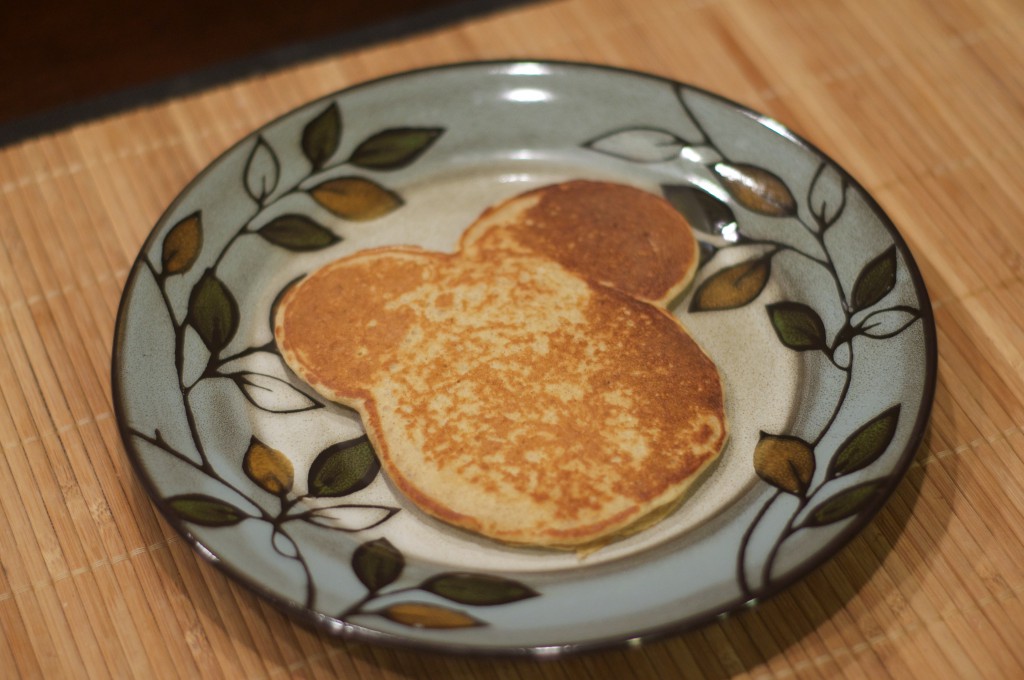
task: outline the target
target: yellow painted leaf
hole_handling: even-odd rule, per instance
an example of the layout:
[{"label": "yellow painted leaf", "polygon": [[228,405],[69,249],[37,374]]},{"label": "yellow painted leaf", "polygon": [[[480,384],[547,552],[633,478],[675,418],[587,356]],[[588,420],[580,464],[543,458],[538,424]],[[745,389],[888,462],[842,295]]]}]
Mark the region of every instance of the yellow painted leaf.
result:
[{"label": "yellow painted leaf", "polygon": [[754,212],[765,215],[779,217],[794,215],[797,207],[795,199],[783,180],[771,172],[763,168],[748,164],[716,163],[712,169],[718,175],[723,185],[737,203]]},{"label": "yellow painted leaf", "polygon": [[782,490],[802,497],[806,492],[815,470],[814,452],[810,444],[798,437],[761,433],[761,437],[755,448],[754,457],[755,472],[765,481]]},{"label": "yellow painted leaf", "polygon": [[326,181],[312,189],[311,194],[320,205],[335,215],[347,220],[358,221],[367,221],[386,215],[402,205],[403,201],[397,194],[368,179],[357,177],[343,177]]},{"label": "yellow painted leaf", "polygon": [[689,308],[691,312],[732,309],[741,307],[753,301],[765,287],[771,272],[771,256],[768,255],[723,268],[704,281],[695,292]]},{"label": "yellow painted leaf", "polygon": [[292,462],[281,452],[269,447],[253,436],[243,459],[243,469],[247,476],[264,490],[275,495],[282,495],[291,490],[294,479],[294,472]]},{"label": "yellow painted leaf", "polygon": [[391,605],[381,614],[391,620],[407,626],[425,628],[443,629],[464,628],[483,625],[480,621],[463,612],[432,604],[407,602]]},{"label": "yellow painted leaf", "polygon": [[199,212],[195,212],[178,222],[168,233],[163,242],[161,259],[164,274],[169,275],[177,274],[189,270],[196,260],[202,247],[202,232],[201,217]]}]

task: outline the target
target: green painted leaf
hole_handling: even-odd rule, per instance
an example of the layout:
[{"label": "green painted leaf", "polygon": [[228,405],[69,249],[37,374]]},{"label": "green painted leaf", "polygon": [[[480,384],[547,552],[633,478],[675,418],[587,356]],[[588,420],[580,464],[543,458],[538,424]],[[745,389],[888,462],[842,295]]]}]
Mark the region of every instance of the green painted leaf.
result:
[{"label": "green painted leaf", "polygon": [[451,629],[481,626],[483,622],[463,612],[434,604],[411,602],[392,604],[379,614],[390,620],[403,625],[419,628],[446,629]]},{"label": "green painted leaf", "polygon": [[399,195],[366,178],[356,177],[343,177],[326,181],[312,189],[310,193],[316,202],[335,215],[344,219],[354,221],[367,221],[386,215],[404,204]]},{"label": "green painted leaf", "polygon": [[411,164],[436,141],[445,130],[442,128],[393,128],[377,133],[368,138],[357,147],[349,160],[352,164],[362,168],[378,170],[395,170]]},{"label": "green painted leaf", "polygon": [[768,305],[767,310],[773,327],[781,342],[788,348],[799,351],[818,350],[826,349],[827,345],[824,325],[818,314],[811,308],[805,304],[793,302],[782,302]]},{"label": "green painted leaf", "polygon": [[753,259],[723,268],[702,282],[695,292],[689,308],[690,312],[725,310],[741,307],[753,301],[763,290],[770,276],[771,270],[771,255]]},{"label": "green painted leaf", "polygon": [[359,579],[370,592],[376,592],[397,580],[404,568],[405,562],[400,552],[396,549],[384,537],[360,545],[353,554],[352,563],[353,570]]},{"label": "green painted leaf", "polygon": [[865,510],[885,488],[887,484],[885,478],[862,483],[844,490],[820,504],[809,515],[805,525],[814,527],[828,525],[856,515]]},{"label": "green painted leaf", "polygon": [[877,303],[895,287],[897,271],[897,258],[895,244],[866,264],[858,276],[853,289],[852,300],[855,311],[863,309]]},{"label": "green painted leaf", "polygon": [[866,467],[879,458],[885,451],[893,439],[902,406],[898,404],[880,414],[849,436],[838,449],[830,464],[827,477],[832,478],[857,471]]},{"label": "green painted leaf", "polygon": [[169,275],[181,273],[189,270],[195,262],[201,250],[203,241],[203,231],[201,219],[201,213],[197,211],[184,218],[174,225],[165,237],[162,246],[161,262],[163,273]]},{"label": "green painted leaf", "polygon": [[754,453],[754,470],[763,480],[779,489],[798,496],[803,496],[808,489],[815,470],[814,450],[809,443],[795,436],[781,435],[772,435],[762,432]]},{"label": "green painted leaf", "polygon": [[186,320],[196,331],[211,353],[215,355],[231,341],[237,329],[239,321],[239,311],[237,303],[227,287],[217,278],[212,269],[207,269],[203,276],[193,288],[190,296]]},{"label": "green painted leaf", "polygon": [[297,214],[287,214],[278,217],[262,227],[256,233],[272,244],[294,251],[313,251],[325,248],[342,240],[328,229],[306,216]]},{"label": "green painted leaf", "polygon": [[292,462],[281,452],[268,446],[253,436],[243,458],[243,470],[247,476],[261,488],[269,493],[277,495],[284,495],[291,490],[294,480],[294,471]]},{"label": "green painted leaf", "polygon": [[320,452],[310,467],[308,479],[308,494],[313,497],[339,497],[359,491],[369,485],[378,474],[380,467],[374,449],[365,435],[356,439],[335,444]]},{"label": "green painted leaf", "polygon": [[764,215],[776,217],[792,216],[796,214],[797,204],[792,194],[784,182],[777,176],[764,168],[747,164],[732,164],[721,162],[713,165],[712,169],[718,176],[723,186],[738,204],[754,212]]},{"label": "green painted leaf", "polygon": [[171,497],[167,500],[168,504],[178,517],[182,520],[209,527],[223,527],[237,524],[249,516],[237,507],[220,499],[201,494],[189,494]]},{"label": "green painted leaf", "polygon": [[470,605],[496,605],[505,604],[537,596],[537,592],[520,582],[497,576],[486,574],[460,573],[444,573],[424,581],[420,588],[455,602]]},{"label": "green painted leaf", "polygon": [[664,196],[687,220],[693,228],[708,234],[718,236],[725,230],[736,225],[736,218],[731,208],[726,204],[705,191],[689,185],[662,185],[661,189]]},{"label": "green painted leaf", "polygon": [[279,178],[280,165],[276,155],[261,136],[247,159],[244,178],[245,188],[252,199],[260,203],[276,188]]},{"label": "green painted leaf", "polygon": [[304,154],[316,170],[321,169],[337,150],[340,144],[342,123],[340,111],[336,103],[332,103],[305,126],[301,139],[301,147]]}]

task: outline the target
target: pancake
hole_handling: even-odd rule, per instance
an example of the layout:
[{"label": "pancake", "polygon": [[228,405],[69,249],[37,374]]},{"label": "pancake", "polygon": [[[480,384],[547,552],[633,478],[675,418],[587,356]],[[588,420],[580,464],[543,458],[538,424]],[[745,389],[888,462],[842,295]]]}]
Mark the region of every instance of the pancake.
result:
[{"label": "pancake", "polygon": [[[401,246],[363,251],[326,265],[292,288],[279,304],[274,333],[287,364],[325,397],[358,410],[386,473],[396,488],[423,511],[447,523],[505,543],[575,549],[613,539],[670,509],[721,451],[726,435],[722,386],[714,364],[669,312],[636,295],[636,291],[660,300],[685,284],[664,274],[628,280],[627,267],[610,267],[611,275],[591,277],[577,255],[583,245],[596,242],[548,217],[566,213],[564,184],[522,195],[484,214],[465,234],[459,251],[450,255]],[[643,204],[650,195],[635,189],[603,186]],[[558,212],[537,211],[551,192],[559,193]],[[661,271],[692,272],[692,261],[661,265]],[[573,222],[587,221],[587,201],[572,206]],[[607,224],[657,234],[660,225],[623,226],[621,219]],[[545,232],[541,240],[520,227],[528,219]],[[609,212],[598,200],[594,224]],[[569,236],[559,249],[558,233]]]},{"label": "pancake", "polygon": [[465,233],[462,240],[462,251],[471,253],[479,247],[480,238],[494,237],[499,230],[507,239],[505,247],[530,252],[555,260],[568,269],[590,279],[616,288],[636,298],[658,304],[666,304],[684,290],[694,276],[699,258],[697,242],[689,225],[680,213],[662,198],[629,186],[614,183],[576,180],[527,192],[486,211]]}]

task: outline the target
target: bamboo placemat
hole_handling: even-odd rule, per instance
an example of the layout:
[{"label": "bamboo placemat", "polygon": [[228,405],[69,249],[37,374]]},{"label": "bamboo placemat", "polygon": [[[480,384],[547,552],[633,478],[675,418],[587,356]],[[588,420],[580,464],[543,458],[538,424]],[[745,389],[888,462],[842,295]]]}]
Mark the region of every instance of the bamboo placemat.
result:
[{"label": "bamboo placemat", "polygon": [[[1024,5],[1016,0],[563,0],[540,2],[388,43],[342,53],[0,149],[0,559],[0,676],[46,677],[646,678],[1023,677],[1024,670],[1024,296]],[[597,653],[554,663],[450,657],[341,642],[300,627],[202,561],[158,516],[127,463],[112,413],[109,373],[112,332],[120,293],[132,261],[159,213],[197,172],[244,134],[303,102],[369,78],[433,64],[511,56],[586,61],[644,70],[702,86],[765,112],[802,134],[847,168],[878,200],[901,230],[924,273],[934,304],[940,347],[938,388],[930,429],[908,475],[876,520],[822,569],[758,608],[638,650]]]}]

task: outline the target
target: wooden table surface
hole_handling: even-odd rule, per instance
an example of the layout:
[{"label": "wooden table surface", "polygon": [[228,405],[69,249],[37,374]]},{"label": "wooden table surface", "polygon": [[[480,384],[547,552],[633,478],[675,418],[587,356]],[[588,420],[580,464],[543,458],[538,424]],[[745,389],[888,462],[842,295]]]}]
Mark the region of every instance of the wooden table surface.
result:
[{"label": "wooden table surface", "polygon": [[[0,567],[0,677],[78,677],[611,678],[1024,677],[1024,191],[1024,4],[1015,0],[560,0],[532,3],[310,61],[0,148]],[[938,386],[930,427],[908,475],[876,519],[831,561],[777,597],[723,621],[633,650],[599,652],[552,662],[451,657],[339,641],[301,627],[205,562],[158,516],[127,461],[111,406],[110,355],[118,300],[132,261],[159,215],[191,178],[230,145],[253,129],[304,102],[370,78],[434,64],[515,57],[584,61],[642,70],[707,88],[772,116],[807,138],[851,172],[893,218],[921,267],[934,306],[939,342]]]}]

